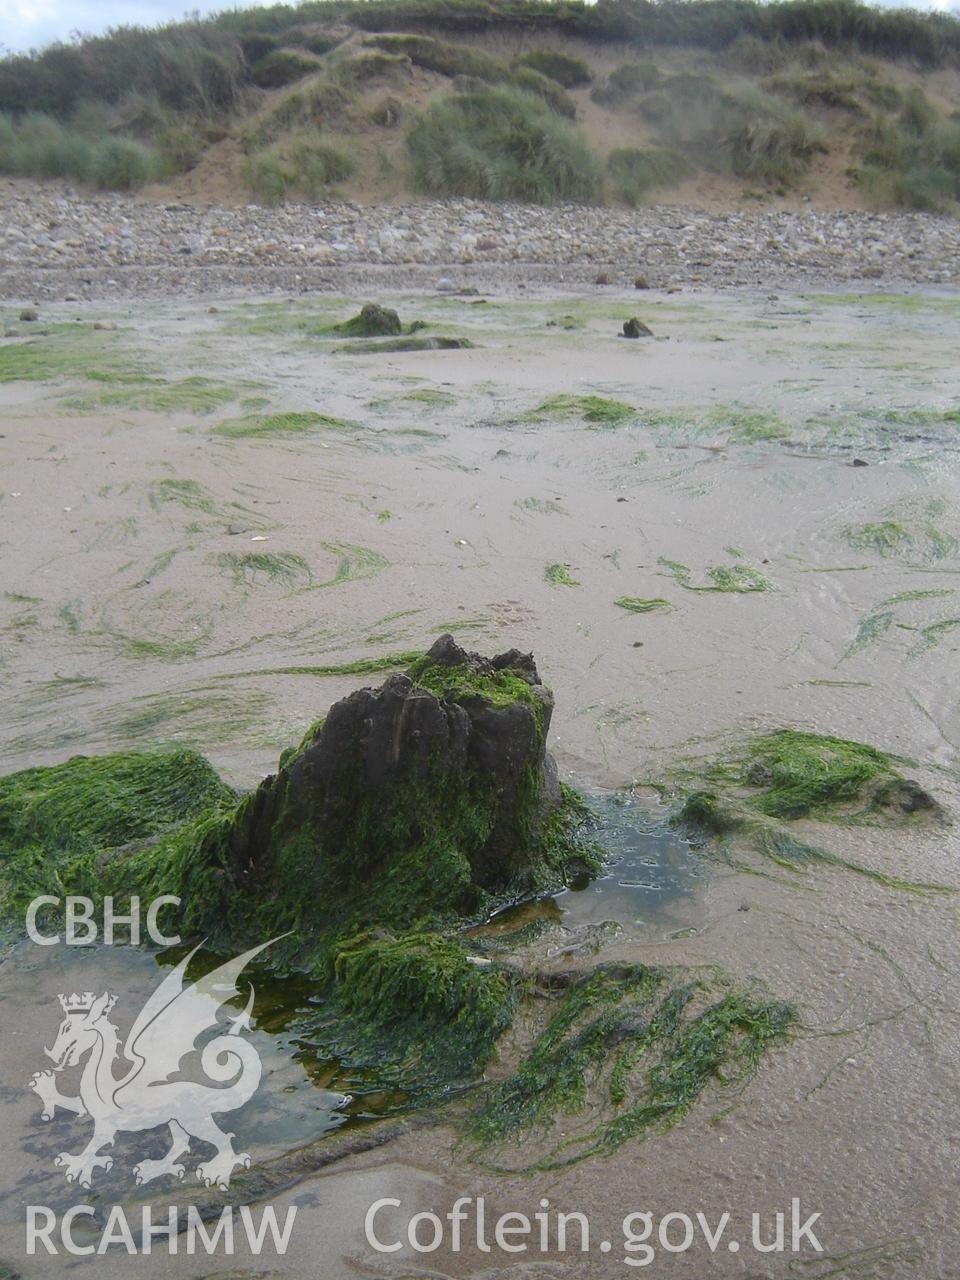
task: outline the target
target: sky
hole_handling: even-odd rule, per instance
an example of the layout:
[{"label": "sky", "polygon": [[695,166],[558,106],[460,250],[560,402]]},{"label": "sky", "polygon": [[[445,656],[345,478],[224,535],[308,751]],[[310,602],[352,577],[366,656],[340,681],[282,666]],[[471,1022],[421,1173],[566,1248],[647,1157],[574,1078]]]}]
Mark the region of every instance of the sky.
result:
[{"label": "sky", "polygon": [[[249,7],[256,0],[191,0],[186,5],[183,0],[0,0],[0,51],[22,51],[40,47],[54,40],[68,40],[76,30],[84,34],[98,34],[113,25],[150,25],[182,18],[187,7],[203,15],[226,8]],[[912,0],[915,8],[955,9],[960,0]]]},{"label": "sky", "polygon": [[0,50],[18,52],[41,47],[55,40],[68,41],[76,30],[84,34],[98,34],[113,26],[128,25],[152,26],[166,21],[183,19],[188,10],[204,15],[230,8],[250,7],[254,0],[129,0],[0,0]]}]

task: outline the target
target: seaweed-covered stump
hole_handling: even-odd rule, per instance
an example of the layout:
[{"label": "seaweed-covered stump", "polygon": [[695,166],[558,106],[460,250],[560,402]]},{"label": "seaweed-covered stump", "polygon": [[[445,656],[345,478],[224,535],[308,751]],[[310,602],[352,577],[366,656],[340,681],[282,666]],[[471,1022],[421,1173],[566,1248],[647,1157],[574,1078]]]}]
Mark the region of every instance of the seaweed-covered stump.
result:
[{"label": "seaweed-covered stump", "polygon": [[425,876],[446,886],[446,907],[470,911],[480,894],[535,888],[543,875],[541,839],[548,819],[560,809],[561,793],[554,761],[544,748],[554,699],[541,683],[532,657],[512,651],[489,660],[466,652],[445,635],[405,674],[392,675],[380,689],[361,689],[340,701],[242,806],[229,842],[229,867],[238,884],[282,890],[348,892],[372,879],[382,883],[392,877],[421,884]]},{"label": "seaweed-covered stump", "polygon": [[[490,660],[465,651],[446,635],[408,669],[376,689],[361,689],[334,705],[254,792],[239,799],[192,753],[76,758],[55,769],[32,770],[0,780],[0,903],[4,919],[16,918],[37,893],[83,893],[99,902],[104,895],[179,896],[181,930],[227,945],[292,933],[285,950],[307,964],[328,965],[339,941],[371,927],[405,930],[443,927],[525,894],[563,887],[570,867],[576,875],[600,866],[591,845],[578,836],[585,810],[573,793],[561,787],[546,741],[554,699],[540,681],[532,656],[512,651]],[[159,802],[178,786],[185,759],[207,789],[169,815]]]},{"label": "seaweed-covered stump", "polygon": [[398,313],[394,310],[370,303],[363,306],[359,314],[334,327],[334,331],[349,337],[395,336],[402,334],[402,326]]}]

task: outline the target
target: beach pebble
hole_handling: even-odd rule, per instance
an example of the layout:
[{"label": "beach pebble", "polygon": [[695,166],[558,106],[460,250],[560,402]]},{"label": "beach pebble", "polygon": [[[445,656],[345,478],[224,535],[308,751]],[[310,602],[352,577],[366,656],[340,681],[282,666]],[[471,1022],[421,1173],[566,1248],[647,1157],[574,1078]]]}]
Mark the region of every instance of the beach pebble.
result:
[{"label": "beach pebble", "polygon": [[366,275],[375,262],[378,288],[422,287],[431,280],[439,292],[562,281],[567,286],[616,285],[616,275],[597,261],[644,263],[631,282],[640,290],[662,281],[671,295],[692,282],[709,288],[756,287],[772,300],[784,285],[811,287],[883,280],[883,287],[960,284],[960,222],[924,212],[887,212],[762,209],[715,211],[669,205],[633,209],[562,205],[546,207],[456,199],[407,205],[357,205],[332,199],[313,205],[207,207],[184,202],[160,204],[121,194],[103,196],[26,183],[6,184],[0,181],[5,227],[0,227],[0,297],[70,301],[83,297],[197,296],[212,289],[303,293],[326,286],[329,264],[356,271],[358,283],[371,284]]}]

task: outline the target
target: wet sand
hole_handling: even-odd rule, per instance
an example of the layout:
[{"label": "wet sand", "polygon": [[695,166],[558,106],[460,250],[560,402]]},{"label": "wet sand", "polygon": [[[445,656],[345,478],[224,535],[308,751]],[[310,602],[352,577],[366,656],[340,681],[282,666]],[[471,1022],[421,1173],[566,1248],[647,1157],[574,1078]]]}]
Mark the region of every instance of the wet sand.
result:
[{"label": "wet sand", "polygon": [[[918,762],[907,770],[956,813],[960,580],[958,297],[945,295],[576,295],[545,292],[521,298],[381,297],[436,334],[469,337],[472,350],[355,355],[305,330],[353,315],[364,297],[204,301],[50,307],[0,354],[27,341],[55,348],[68,378],[0,383],[2,701],[0,758],[7,771],[78,754],[173,742],[200,748],[235,785],[250,786],[334,699],[381,676],[316,675],[306,671],[425,647],[445,629],[480,651],[532,650],[558,701],[551,741],[565,778],[582,786],[619,787],[656,778],[677,761],[713,755],[749,733],[789,725],[861,740]],[[913,896],[826,866],[799,877],[768,866],[755,875],[712,864],[684,910],[627,925],[602,941],[601,958],[722,967],[738,979],[756,978],[801,1008],[801,1028],[741,1094],[705,1097],[675,1129],[558,1176],[498,1175],[469,1164],[446,1129],[418,1131],[285,1191],[307,1197],[290,1255],[257,1262],[136,1259],[143,1275],[247,1274],[489,1277],[624,1274],[623,1254],[497,1260],[477,1251],[376,1257],[362,1242],[371,1186],[442,1214],[458,1195],[485,1195],[490,1206],[534,1214],[540,1199],[588,1214],[594,1238],[615,1241],[628,1211],[730,1213],[738,1225],[802,1199],[827,1256],[720,1252],[659,1253],[651,1273],[740,1277],[949,1277],[956,1253],[957,906],[953,896]],[[960,885],[953,829],[834,830],[832,849],[887,874]],[[22,1260],[16,1196],[4,1201],[0,1256],[26,1276],[67,1275],[63,1260]],[[249,435],[251,415],[308,411],[342,420],[288,435]],[[638,411],[616,424],[586,420],[590,405],[535,410],[554,395],[611,397]],[[10,1171],[42,1126],[19,1093],[3,1141]],[[710,568],[740,566],[764,576],[769,591],[707,592]],[[634,343],[615,335],[637,313],[656,335]],[[614,603],[625,596],[667,601],[640,615]],[[543,964],[569,968],[572,960],[543,940]],[[12,1103],[27,1055],[2,1074]],[[53,1014],[37,1011],[36,1056]],[[112,1258],[102,1274],[130,1275],[131,1262]]]}]

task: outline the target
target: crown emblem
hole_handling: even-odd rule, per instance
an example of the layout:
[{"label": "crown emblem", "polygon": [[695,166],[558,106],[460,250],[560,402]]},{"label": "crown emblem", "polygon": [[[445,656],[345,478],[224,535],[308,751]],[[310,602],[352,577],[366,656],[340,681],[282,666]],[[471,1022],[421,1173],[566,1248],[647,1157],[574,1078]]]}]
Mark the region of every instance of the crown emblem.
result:
[{"label": "crown emblem", "polygon": [[88,1013],[92,1007],[95,995],[91,992],[86,992],[82,994],[71,994],[67,996],[60,994],[58,998],[65,1014]]},{"label": "crown emblem", "polygon": [[[67,996],[60,994],[58,998],[65,1015],[85,1014],[90,1012],[95,1000],[94,992],[85,992],[81,994],[74,993]],[[116,1001],[116,996],[110,998],[104,1012],[109,1012]]]}]

